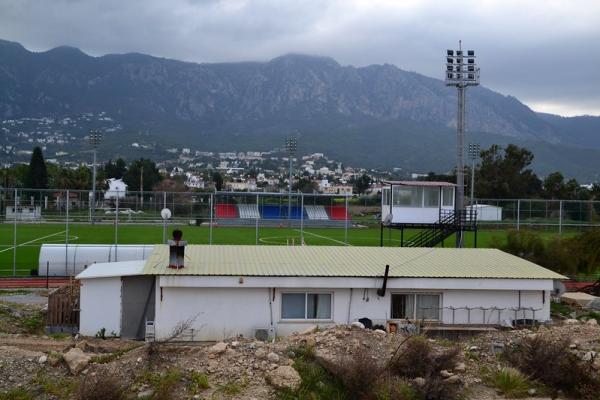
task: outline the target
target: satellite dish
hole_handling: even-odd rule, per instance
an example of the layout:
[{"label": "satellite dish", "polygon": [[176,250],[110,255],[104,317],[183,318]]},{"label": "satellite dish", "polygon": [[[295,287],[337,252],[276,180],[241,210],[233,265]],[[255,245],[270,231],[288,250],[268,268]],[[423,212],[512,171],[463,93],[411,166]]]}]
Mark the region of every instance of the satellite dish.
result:
[{"label": "satellite dish", "polygon": [[167,208],[163,208],[165,209],[162,209],[160,214],[161,214],[162,219],[165,220],[170,219],[172,214],[171,215],[171,211]]},{"label": "satellite dish", "polygon": [[383,221],[383,225],[386,226],[390,225],[393,219],[393,215],[390,213],[391,214],[387,214]]},{"label": "satellite dish", "polygon": [[566,288],[564,284],[559,280],[554,280],[553,289],[553,294],[556,296],[560,296],[566,292]]}]

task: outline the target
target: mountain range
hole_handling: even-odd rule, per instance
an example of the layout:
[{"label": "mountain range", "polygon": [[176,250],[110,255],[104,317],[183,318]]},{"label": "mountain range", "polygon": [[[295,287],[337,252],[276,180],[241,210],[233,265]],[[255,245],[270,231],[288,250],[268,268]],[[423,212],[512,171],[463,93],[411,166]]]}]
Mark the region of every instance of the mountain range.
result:
[{"label": "mountain range", "polygon": [[[217,63],[191,63],[134,53],[90,56],[75,48],[60,47],[44,52],[31,52],[16,42],[0,41],[0,118],[5,120],[26,117],[59,117],[92,112],[106,112],[122,126],[122,131],[108,138],[105,151],[120,153],[125,146],[114,146],[143,134],[167,146],[181,144],[207,151],[267,150],[282,144],[286,135],[297,135],[302,152],[319,151],[356,166],[379,168],[401,168],[407,171],[447,171],[452,168],[455,151],[456,90],[446,87],[443,81],[400,69],[388,64],[362,67],[344,66],[330,58],[291,54],[263,62]],[[512,96],[506,96],[481,86],[467,90],[467,142],[476,141],[482,145],[514,143],[529,148],[535,155],[534,170],[543,175],[556,170],[583,180],[598,180],[600,176],[600,117],[586,116],[568,118],[535,112]]]}]

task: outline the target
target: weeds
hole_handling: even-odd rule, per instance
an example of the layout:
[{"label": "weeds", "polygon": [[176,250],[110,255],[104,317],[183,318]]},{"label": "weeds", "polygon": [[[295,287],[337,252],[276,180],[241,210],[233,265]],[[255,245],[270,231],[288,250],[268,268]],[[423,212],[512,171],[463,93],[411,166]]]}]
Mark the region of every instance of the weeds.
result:
[{"label": "weeds", "polygon": [[551,336],[539,334],[535,336],[523,338],[519,343],[513,345],[505,352],[505,356],[509,363],[533,379],[538,380],[553,389],[555,396],[557,391],[561,390],[574,397],[584,399],[595,399],[600,388],[600,379],[591,368],[579,359],[576,354],[570,351],[568,339],[554,340]]},{"label": "weeds", "polygon": [[62,377],[51,377],[42,371],[40,371],[33,380],[34,383],[40,386],[45,394],[54,396],[61,399],[70,397],[77,387],[77,383],[74,379]]},{"label": "weeds", "polygon": [[182,379],[182,375],[180,371],[176,369],[172,369],[164,373],[152,373],[146,370],[139,378],[140,381],[150,385],[154,391],[151,397],[152,400],[169,400],[174,398],[173,390]]},{"label": "weeds", "polygon": [[124,388],[119,385],[114,377],[109,375],[99,375],[95,377],[86,377],[82,378],[79,384],[77,395],[77,400],[126,400],[126,394]]},{"label": "weeds", "polygon": [[29,393],[26,389],[22,388],[14,388],[6,392],[2,393],[1,391],[0,394],[0,400],[32,400],[34,399],[33,395]]},{"label": "weeds", "polygon": [[247,383],[243,382],[241,383],[230,381],[228,383],[222,384],[217,385],[217,389],[216,389],[215,393],[221,393],[229,397],[238,396],[236,395],[240,394]]},{"label": "weeds", "polygon": [[527,396],[530,385],[528,378],[515,368],[507,367],[502,368],[502,369],[492,372],[489,378],[490,383],[501,392],[504,396],[516,398]]},{"label": "weeds", "polygon": [[193,394],[195,394],[202,390],[210,388],[209,380],[208,382],[208,378],[205,374],[195,371],[191,371],[189,378],[190,382],[188,386],[188,390]]}]

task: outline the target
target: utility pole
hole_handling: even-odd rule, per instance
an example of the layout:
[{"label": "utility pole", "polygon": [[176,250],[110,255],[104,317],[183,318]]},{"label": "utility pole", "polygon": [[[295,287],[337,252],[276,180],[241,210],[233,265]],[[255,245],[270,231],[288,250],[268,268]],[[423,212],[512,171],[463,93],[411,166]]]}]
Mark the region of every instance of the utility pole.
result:
[{"label": "utility pole", "polygon": [[459,50],[447,50],[446,77],[445,81],[447,86],[453,86],[457,88],[458,94],[457,120],[456,165],[457,181],[455,205],[455,213],[459,222],[460,228],[456,233],[456,247],[462,247],[463,232],[462,225],[464,209],[464,149],[465,115],[466,87],[479,85],[479,68],[476,67],[475,60],[475,52],[469,49],[465,57],[463,53],[461,40],[459,42]]},{"label": "utility pole", "polygon": [[289,162],[289,169],[288,192],[288,221],[290,227],[291,225],[291,199],[292,187],[293,165],[292,160],[295,153],[297,149],[297,139],[294,137],[287,137],[285,143],[285,147],[288,154]]},{"label": "utility pole", "polygon": [[93,172],[92,181],[92,193],[90,197],[90,215],[91,223],[94,224],[95,222],[96,195],[96,158],[97,154],[96,149],[98,145],[102,142],[103,137],[101,132],[94,130],[90,130],[88,140],[93,149],[93,157],[92,174]]},{"label": "utility pole", "polygon": [[144,200],[143,193],[143,171],[144,169],[143,164],[143,160],[141,161],[140,174],[140,196],[141,194],[140,203],[141,207],[139,208],[143,209],[143,204]]}]

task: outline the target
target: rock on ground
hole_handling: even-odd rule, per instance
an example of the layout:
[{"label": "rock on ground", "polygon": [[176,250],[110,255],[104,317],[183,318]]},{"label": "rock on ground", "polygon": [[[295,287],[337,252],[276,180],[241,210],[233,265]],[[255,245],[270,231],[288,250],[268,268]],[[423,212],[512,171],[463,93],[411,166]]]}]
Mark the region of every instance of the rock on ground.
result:
[{"label": "rock on ground", "polygon": [[280,389],[284,389],[297,390],[300,386],[302,381],[300,376],[294,368],[290,366],[280,366],[274,370],[269,372],[266,377],[267,382],[276,388]]},{"label": "rock on ground", "polygon": [[78,348],[73,348],[63,355],[64,359],[69,369],[72,374],[77,374],[83,370],[87,366],[91,359],[91,357]]}]

